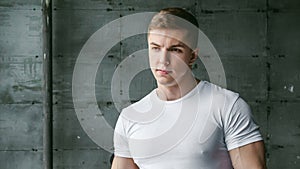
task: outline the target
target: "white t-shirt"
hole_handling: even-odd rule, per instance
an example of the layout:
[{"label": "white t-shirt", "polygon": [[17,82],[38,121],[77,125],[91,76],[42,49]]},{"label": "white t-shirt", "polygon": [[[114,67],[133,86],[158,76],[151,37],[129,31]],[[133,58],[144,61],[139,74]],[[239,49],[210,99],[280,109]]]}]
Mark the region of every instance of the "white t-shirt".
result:
[{"label": "white t-shirt", "polygon": [[254,142],[262,140],[259,128],[253,120],[249,106],[240,98],[238,94],[225,89],[205,81],[201,81],[193,90],[181,98],[173,101],[166,101],[160,100],[154,90],[142,99],[123,110],[120,115],[116,125],[114,138],[115,156],[132,158],[140,169],[232,169],[231,163],[228,151],[241,146]]}]

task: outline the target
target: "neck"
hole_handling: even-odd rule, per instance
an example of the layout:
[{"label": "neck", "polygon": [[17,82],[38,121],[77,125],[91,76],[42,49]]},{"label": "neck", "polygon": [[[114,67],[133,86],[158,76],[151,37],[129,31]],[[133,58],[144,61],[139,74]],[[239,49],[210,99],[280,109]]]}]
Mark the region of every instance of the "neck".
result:
[{"label": "neck", "polygon": [[201,80],[195,79],[196,78],[192,75],[187,75],[185,79],[183,79],[174,85],[170,85],[170,86],[158,84],[157,93],[158,97],[162,100],[164,100],[169,101],[178,99],[182,97],[195,88],[200,81]]}]

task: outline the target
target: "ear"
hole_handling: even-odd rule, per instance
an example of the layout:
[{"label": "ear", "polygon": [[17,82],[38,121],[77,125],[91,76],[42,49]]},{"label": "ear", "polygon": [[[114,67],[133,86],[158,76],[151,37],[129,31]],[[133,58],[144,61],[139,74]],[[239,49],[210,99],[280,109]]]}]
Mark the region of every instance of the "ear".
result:
[{"label": "ear", "polygon": [[198,56],[199,50],[199,48],[197,48],[192,51],[191,56],[189,63],[189,67],[192,67],[193,64],[196,60]]}]

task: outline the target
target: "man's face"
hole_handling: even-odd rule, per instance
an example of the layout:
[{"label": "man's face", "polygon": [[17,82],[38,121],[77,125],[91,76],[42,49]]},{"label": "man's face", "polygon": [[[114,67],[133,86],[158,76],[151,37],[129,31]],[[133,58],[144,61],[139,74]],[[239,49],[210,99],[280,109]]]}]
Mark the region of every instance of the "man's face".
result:
[{"label": "man's face", "polygon": [[153,74],[155,78],[160,85],[171,86],[175,85],[181,81],[187,73],[191,73],[189,66],[194,62],[197,57],[197,53],[189,48],[184,42],[188,42],[187,38],[189,33],[185,30],[173,29],[154,29],[149,32],[148,36],[149,58],[150,66]]}]

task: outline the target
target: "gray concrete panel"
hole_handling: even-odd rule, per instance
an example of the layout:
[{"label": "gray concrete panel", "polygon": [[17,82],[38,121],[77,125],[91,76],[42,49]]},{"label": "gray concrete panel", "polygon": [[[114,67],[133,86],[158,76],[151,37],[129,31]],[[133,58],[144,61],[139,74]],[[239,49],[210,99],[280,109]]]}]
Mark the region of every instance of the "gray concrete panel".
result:
[{"label": "gray concrete panel", "polygon": [[32,151],[0,151],[0,159],[1,169],[42,169],[43,167],[43,160],[42,153],[43,152],[34,150]]},{"label": "gray concrete panel", "polygon": [[24,10],[29,9],[36,10],[41,9],[41,1],[39,0],[1,0],[0,3],[0,7],[12,9]]},{"label": "gray concrete panel", "polygon": [[202,0],[199,2],[199,6],[204,10],[252,10],[265,9],[266,7],[266,1],[264,0],[242,0],[244,1],[238,0]]},{"label": "gray concrete panel", "polygon": [[273,103],[271,107],[271,111],[269,121],[269,131],[270,135],[269,152],[269,168],[274,169],[291,168],[295,169],[300,167],[300,126],[299,117],[300,119],[299,113],[300,103],[282,103]]},{"label": "gray concrete panel", "polygon": [[5,0],[0,1],[0,135],[0,169],[23,169],[25,168],[38,169],[42,168],[43,163],[42,158],[42,137],[43,133],[42,129],[43,125],[42,120],[43,109],[42,104],[42,26],[42,19],[41,4],[40,0],[15,0],[11,1]]},{"label": "gray concrete panel", "polygon": [[0,141],[0,150],[22,150],[41,149],[42,147],[42,104],[24,104],[14,105],[16,104],[6,105],[0,104],[0,130],[1,134]]},{"label": "gray concrete panel", "polygon": [[267,68],[266,67],[265,58],[255,57],[248,57],[248,58],[236,56],[237,57],[227,57],[222,60],[223,65],[225,70],[227,82],[227,88],[234,91],[239,93],[241,97],[245,98],[247,100],[252,102],[259,101],[267,101],[267,89],[268,85],[266,72]]},{"label": "gray concrete panel", "polygon": [[54,0],[54,8],[61,9],[85,9],[92,10],[97,9],[109,12],[112,11],[137,11],[141,12],[148,11],[156,11],[163,8],[170,7],[183,7],[188,9],[191,10],[196,9],[193,7],[197,5],[197,0],[189,0],[183,1],[179,0],[165,1],[149,1],[145,2],[144,0],[135,0],[134,2],[130,1],[116,0],[75,0],[77,1],[66,0],[62,1],[58,0]]},{"label": "gray concrete panel", "polygon": [[299,88],[300,84],[300,65],[300,59],[299,55],[300,51],[299,45],[300,33],[300,25],[298,21],[300,17],[300,13],[288,12],[290,13],[270,13],[270,20],[270,59],[269,58],[270,65],[270,89],[271,99],[279,101],[282,100],[287,100],[300,101],[300,92]]},{"label": "gray concrete panel", "polygon": [[135,0],[134,3],[133,3],[129,1],[118,0],[119,4],[121,3],[121,5],[122,6],[118,7],[124,11],[128,10],[129,11],[135,11],[139,12],[150,11],[158,11],[161,9],[171,7],[181,7],[187,9],[188,11],[195,12],[196,6],[198,5],[197,0],[187,0],[183,1],[181,0],[163,1],[156,0],[152,1],[147,1],[147,3],[146,4],[144,0]]},{"label": "gray concrete panel", "polygon": [[10,55],[23,55],[28,56],[26,55],[36,56],[36,55],[40,56],[42,44],[41,43],[42,19],[41,14],[42,14],[40,10],[13,10],[6,8],[2,8],[0,11],[0,18],[1,22],[0,29],[0,53],[2,56],[6,54]]},{"label": "gray concrete panel", "polygon": [[[54,22],[53,35],[54,48],[53,55],[53,75],[54,103],[63,104],[67,105],[68,107],[73,106],[71,89],[72,83],[73,70],[75,63],[80,51],[85,43],[90,37],[94,33],[104,25],[114,20],[115,19],[119,18],[119,12],[110,12],[107,16],[105,11],[99,10],[94,10],[90,11],[84,10],[58,10],[54,11],[53,18]],[[103,62],[99,67],[99,73],[97,73],[97,79],[100,79],[100,82],[96,84],[97,89],[99,86],[102,92],[104,88],[105,94],[101,93],[101,99],[107,99],[104,101],[109,101],[109,94],[111,93],[106,94],[111,89],[108,89],[110,80],[110,78],[104,75],[107,75],[107,71],[111,72],[116,64],[120,62],[119,56],[120,54],[118,44],[108,53],[106,58]]]},{"label": "gray concrete panel", "polygon": [[4,56],[0,56],[0,104],[25,103],[30,103],[28,104],[37,103],[42,103],[42,79],[41,75],[42,71],[42,64],[39,55],[33,56],[10,56],[6,55]]},{"label": "gray concrete panel", "polygon": [[[265,31],[266,27],[266,23],[265,14],[261,12],[235,12],[230,11],[222,13],[214,12],[209,14],[205,13],[200,14],[199,17],[200,28],[207,36],[215,47],[218,52],[223,65],[226,76],[228,87],[230,89],[240,93],[244,97],[250,101],[261,100],[266,100],[267,94],[267,71],[265,45],[266,47],[266,35]],[[200,54],[201,52],[201,46],[200,48]]]},{"label": "gray concrete panel", "polygon": [[42,84],[42,69],[41,38],[41,11],[29,10],[18,10],[0,9],[0,18],[1,22],[0,31],[0,81],[1,79],[0,88],[0,103],[22,103],[41,102]]},{"label": "gray concrete panel", "polygon": [[266,35],[265,31],[266,27],[266,21],[265,14],[261,12],[232,12],[228,12],[220,13],[216,12],[205,14],[207,13],[201,13],[198,17],[200,28],[207,36],[212,42],[219,54],[221,59],[228,56],[237,57],[253,57],[251,56],[263,57],[266,55],[265,53]]},{"label": "gray concrete panel", "polygon": [[107,0],[70,0],[62,0],[64,1],[58,0],[53,0],[53,9],[70,9],[74,10],[79,9],[86,9],[91,10],[98,9],[96,10],[106,11],[106,8],[109,12],[111,10],[108,10],[112,8],[112,5],[114,3]]},{"label": "gray concrete panel", "polygon": [[75,148],[71,150],[55,151],[54,152],[54,169],[105,169],[109,169],[111,165],[109,161],[110,161],[110,156],[112,155],[106,152],[103,152],[97,149],[75,149]]},{"label": "gray concrete panel", "polygon": [[97,147],[83,130],[79,122],[79,120],[86,120],[84,119],[78,119],[73,108],[69,108],[63,105],[63,107],[59,106],[54,106],[53,123],[53,148],[56,149],[67,149],[88,148],[97,148]]},{"label": "gray concrete panel", "polygon": [[293,11],[299,11],[300,9],[300,1],[298,0],[288,0],[284,1],[280,0],[269,0],[269,3],[270,7],[276,10]]},{"label": "gray concrete panel", "polygon": [[141,72],[137,74],[131,82],[130,86],[129,91],[130,100],[134,101],[138,101],[149,93],[154,89],[157,87],[156,82],[154,78],[150,69],[148,69],[146,70]]}]

